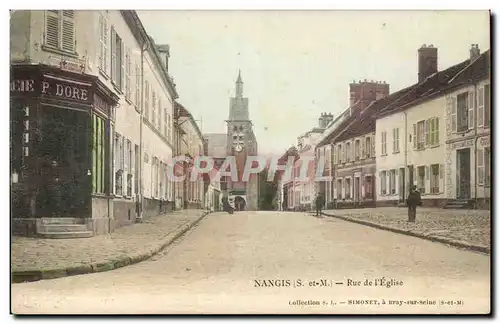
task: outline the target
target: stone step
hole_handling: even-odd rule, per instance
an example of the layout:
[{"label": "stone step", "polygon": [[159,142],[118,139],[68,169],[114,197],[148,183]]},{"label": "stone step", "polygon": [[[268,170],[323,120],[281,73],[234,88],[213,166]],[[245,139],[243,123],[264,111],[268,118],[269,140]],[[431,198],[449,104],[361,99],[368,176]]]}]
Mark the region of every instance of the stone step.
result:
[{"label": "stone step", "polygon": [[46,225],[42,225],[38,228],[38,232],[51,232],[49,233],[58,232],[82,232],[87,231],[87,229],[86,225],[82,224],[44,224]]},{"label": "stone step", "polygon": [[38,235],[43,238],[58,239],[67,239],[84,238],[88,238],[93,237],[93,232],[91,231],[82,231],[80,232],[39,232]]},{"label": "stone step", "polygon": [[55,217],[53,218],[42,218],[40,219],[40,223],[44,225],[49,224],[84,224],[84,219],[80,218],[68,218],[70,217],[62,218]]}]

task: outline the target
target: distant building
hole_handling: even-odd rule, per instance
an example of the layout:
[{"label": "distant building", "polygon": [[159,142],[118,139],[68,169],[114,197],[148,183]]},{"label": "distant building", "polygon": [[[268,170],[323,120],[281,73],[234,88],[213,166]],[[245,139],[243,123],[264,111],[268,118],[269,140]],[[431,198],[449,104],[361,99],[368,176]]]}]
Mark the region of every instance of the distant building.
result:
[{"label": "distant building", "polygon": [[[229,176],[221,177],[221,182],[220,186],[224,196],[228,198],[231,204],[235,206],[236,210],[258,210],[259,180],[258,175],[251,175],[249,181],[242,181],[243,170],[248,156],[256,156],[258,153],[258,144],[253,129],[253,124],[249,116],[248,99],[243,96],[243,84],[241,73],[239,73],[235,85],[235,97],[230,98],[229,118],[226,120],[227,128],[226,134],[205,134],[208,147],[208,152],[217,153],[217,158],[224,158],[228,156],[234,156],[238,167],[238,181],[233,182]],[[225,146],[225,152],[221,149]]]}]

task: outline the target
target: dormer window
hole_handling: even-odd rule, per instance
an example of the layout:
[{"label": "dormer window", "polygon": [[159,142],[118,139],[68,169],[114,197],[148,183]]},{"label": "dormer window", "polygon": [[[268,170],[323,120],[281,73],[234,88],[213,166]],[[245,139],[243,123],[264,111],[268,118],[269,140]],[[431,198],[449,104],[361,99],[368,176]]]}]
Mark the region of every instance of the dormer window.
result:
[{"label": "dormer window", "polygon": [[236,125],[233,127],[233,132],[237,132],[238,129]]}]

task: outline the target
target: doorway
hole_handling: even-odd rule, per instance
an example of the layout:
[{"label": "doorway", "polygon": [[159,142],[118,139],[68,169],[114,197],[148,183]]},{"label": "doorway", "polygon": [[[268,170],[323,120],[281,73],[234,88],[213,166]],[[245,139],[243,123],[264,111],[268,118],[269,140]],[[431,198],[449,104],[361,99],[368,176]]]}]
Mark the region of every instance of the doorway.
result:
[{"label": "doorway", "polygon": [[245,210],[246,204],[245,200],[241,196],[237,196],[236,198],[235,196],[234,202],[235,210],[238,211],[243,211]]},{"label": "doorway", "polygon": [[471,195],[471,190],[470,181],[471,177],[470,172],[471,172],[470,167],[470,148],[464,148],[466,149],[457,150],[456,160],[457,162],[457,169],[456,167],[457,173],[457,199],[470,199]]},{"label": "doorway", "polygon": [[88,174],[91,169],[90,149],[91,130],[90,115],[86,112],[48,106],[44,106],[40,111],[41,115],[38,122],[38,130],[35,134],[35,154],[38,166],[38,184],[36,208],[40,216],[49,217],[87,217],[90,211],[92,183]]},{"label": "doorway", "polygon": [[354,201],[355,203],[359,202],[359,197],[360,197],[359,193],[360,189],[360,179],[359,177],[355,177],[354,180]]}]

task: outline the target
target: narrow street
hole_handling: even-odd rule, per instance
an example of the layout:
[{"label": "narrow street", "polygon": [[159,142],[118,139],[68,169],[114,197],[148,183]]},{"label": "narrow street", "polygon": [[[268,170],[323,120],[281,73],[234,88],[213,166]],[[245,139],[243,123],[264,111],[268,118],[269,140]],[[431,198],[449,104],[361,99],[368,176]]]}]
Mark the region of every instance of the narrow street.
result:
[{"label": "narrow street", "polygon": [[[237,313],[241,314],[276,313],[371,314],[392,313],[489,313],[490,293],[490,257],[479,253],[464,251],[441,244],[330,218],[316,218],[303,213],[265,212],[238,212],[232,215],[221,213],[211,214],[174,244],[152,259],[138,264],[107,272],[12,285],[12,312],[20,314],[32,313],[89,314],[126,314]],[[270,287],[270,280],[274,281],[274,287]]]}]

